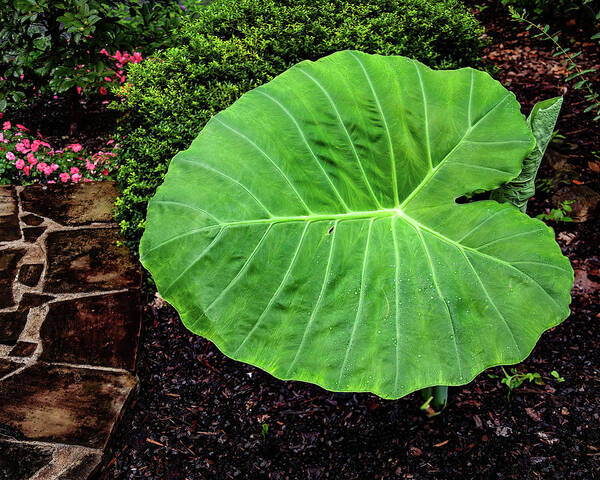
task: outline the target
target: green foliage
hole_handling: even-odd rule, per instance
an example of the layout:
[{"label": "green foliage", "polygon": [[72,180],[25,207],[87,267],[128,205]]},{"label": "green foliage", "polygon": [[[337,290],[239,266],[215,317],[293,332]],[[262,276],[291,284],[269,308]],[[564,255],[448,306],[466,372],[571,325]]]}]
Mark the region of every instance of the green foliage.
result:
[{"label": "green foliage", "polygon": [[217,0],[200,13],[197,20],[186,24],[173,40],[179,46],[164,51],[151,60],[132,67],[128,79],[131,83],[121,108],[129,111],[121,129],[123,135],[119,179],[124,194],[117,204],[119,220],[129,244],[135,247],[143,230],[147,202],[166,173],[168,164],[174,154],[187,147],[211,116],[230,105],[245,92],[268,81],[301,60],[318,58],[342,49],[358,49],[370,53],[411,55],[431,66],[454,67],[477,64],[483,42],[481,38],[483,30],[459,0],[331,0],[320,2],[309,0]]},{"label": "green foliage", "polygon": [[[487,192],[516,178],[537,142],[513,94],[485,73],[473,69],[433,70],[407,57],[371,55],[355,51],[341,51],[314,62],[304,60],[266,84],[247,93],[227,109],[214,116],[190,146],[174,158],[164,181],[149,205],[146,230],[140,245],[140,260],[154,277],[160,295],[178,310],[187,328],[212,340],[226,356],[260,367],[279,378],[312,382],[334,391],[371,392],[386,398],[396,398],[433,385],[462,385],[492,365],[519,363],[530,353],[542,332],[568,317],[573,270],[555,242],[553,230],[513,206],[488,200],[457,204],[456,199],[479,188]],[[430,394],[442,407],[446,397],[441,389]],[[547,129],[549,139],[557,110],[553,109]],[[537,110],[538,114],[558,102],[552,99]]]},{"label": "green foliage", "polygon": [[594,18],[594,12],[600,10],[600,0],[501,0],[502,5],[511,6],[521,10],[525,10],[538,19],[563,18],[568,15],[575,17],[589,17]]},{"label": "green foliage", "polygon": [[[551,42],[555,51],[553,57],[562,57],[562,63],[571,73],[565,78],[565,82],[572,82],[573,87],[576,91],[581,89],[585,91],[585,98],[589,105],[584,110],[584,112],[595,112],[594,121],[600,121],[600,94],[596,91],[593,83],[590,79],[590,75],[597,71],[596,67],[586,69],[582,69],[575,60],[583,51],[572,52],[570,48],[562,46],[559,40],[559,36],[560,32],[552,32],[548,24],[539,24],[528,19],[526,10],[519,10],[509,5],[509,9],[512,20],[525,25],[526,30],[531,30],[536,32],[532,38],[537,38],[542,40]],[[600,33],[597,33],[591,37],[600,44]],[[600,5],[595,16],[596,20],[600,19]]]},{"label": "green foliage", "polygon": [[543,380],[541,375],[537,372],[531,373],[524,373],[518,372],[517,368],[510,368],[511,374],[508,374],[506,370],[502,366],[502,369],[504,376],[501,380],[501,383],[505,385],[508,389],[507,395],[509,399],[514,390],[520,387],[526,382],[533,383],[537,385],[543,385]]},{"label": "green foliage", "polygon": [[[556,370],[550,372],[551,377],[544,377],[538,372],[529,373],[525,372],[519,372],[517,368],[510,368],[510,374],[502,367],[503,376],[501,379],[501,384],[506,385],[508,390],[507,397],[510,398],[514,390],[522,386],[526,382],[532,383],[536,385],[544,385],[544,378],[546,379],[553,380],[559,383],[566,381]],[[497,375],[493,374],[488,374],[488,377],[494,379],[501,378]]]},{"label": "green foliage", "polygon": [[549,213],[543,213],[536,216],[536,218],[544,221],[565,222],[571,222],[574,220],[569,216],[572,211],[572,206],[571,206],[574,202],[574,200],[566,200],[559,203],[556,209],[551,209]]},{"label": "green foliage", "polygon": [[128,1],[98,0],[8,0],[0,10],[0,76],[5,78],[0,84],[0,112],[8,106],[18,107],[40,94],[59,94],[77,86],[84,87],[99,87],[104,77],[113,73],[104,56],[99,51],[104,48],[112,50],[138,48],[143,54],[168,44],[170,33],[180,22],[182,10],[176,0],[134,0]]}]

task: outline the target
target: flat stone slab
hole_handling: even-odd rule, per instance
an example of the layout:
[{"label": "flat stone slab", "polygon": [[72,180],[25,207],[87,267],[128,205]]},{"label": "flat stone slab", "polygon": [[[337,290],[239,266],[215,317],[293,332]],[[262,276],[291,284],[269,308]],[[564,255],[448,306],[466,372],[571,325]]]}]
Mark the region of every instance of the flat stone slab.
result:
[{"label": "flat stone slab", "polygon": [[100,290],[118,290],[128,288],[138,288],[141,283],[141,273],[129,249],[125,246],[118,246],[119,234],[119,227],[107,228],[84,229],[72,231],[59,231],[50,233],[46,240],[46,247],[48,254],[48,264],[44,291],[58,293],[76,293]]},{"label": "flat stone slab", "polygon": [[44,218],[38,216],[33,214],[27,214],[20,218],[26,225],[31,226],[36,226],[40,225],[44,222]]},{"label": "flat stone slab", "polygon": [[64,185],[60,184],[53,184],[44,186],[38,185],[30,186],[20,192],[23,210],[48,218],[62,225],[83,225],[95,222],[113,222],[112,213],[113,203],[118,194],[117,188],[113,182],[92,182],[86,183]]},{"label": "flat stone slab", "polygon": [[25,264],[21,266],[18,278],[20,283],[29,286],[35,286],[39,281],[44,265],[42,264]]},{"label": "flat stone slab", "polygon": [[21,341],[18,341],[14,347],[13,347],[9,353],[9,356],[16,357],[28,357],[32,355],[35,351],[37,347],[37,343]]},{"label": "flat stone slab", "polygon": [[41,360],[52,362],[103,366],[133,370],[135,366],[136,345],[140,327],[140,296],[138,290],[119,293],[89,296],[76,299],[50,303],[48,313],[40,331],[43,349]]},{"label": "flat stone slab", "polygon": [[6,359],[0,358],[0,378],[14,371],[23,366],[22,364],[14,362],[11,361]]},{"label": "flat stone slab", "polygon": [[9,442],[0,442],[0,479],[5,480],[25,480],[31,477],[42,468],[50,463],[53,457],[53,450],[51,447],[34,445],[20,444]]},{"label": "flat stone slab", "polygon": [[55,298],[54,296],[34,293],[24,293],[21,298],[19,305],[19,309],[24,309],[28,307],[36,307],[42,305],[47,302]]},{"label": "flat stone slab", "polygon": [[[102,459],[101,455],[97,453],[85,453],[79,458],[73,460],[68,468],[60,473],[56,478],[56,480],[80,480],[89,478],[96,470]],[[40,476],[39,480],[47,478],[49,476]]]},{"label": "flat stone slab", "polygon": [[31,243],[35,243],[39,237],[43,234],[46,229],[43,225],[39,227],[27,227],[23,228],[23,237],[26,242]]},{"label": "flat stone slab", "polygon": [[9,312],[0,312],[0,344],[11,345],[15,344],[27,322],[28,310],[26,309],[18,309],[20,310]]},{"label": "flat stone slab", "polygon": [[21,233],[18,215],[18,206],[16,193],[14,187],[6,186],[0,186],[0,242],[7,242],[17,240],[21,238]]},{"label": "flat stone slab", "polygon": [[141,275],[140,265],[125,246],[118,246],[119,230],[111,215],[117,190],[112,182],[90,183],[9,187],[0,186],[0,379],[0,480],[87,480],[97,475],[105,447],[136,385],[133,374],[141,321],[140,289]]},{"label": "flat stone slab", "polygon": [[81,480],[86,479],[96,471],[101,459],[101,454],[97,451],[86,448],[60,445],[20,443],[7,441],[0,441],[0,479],[5,480]]},{"label": "flat stone slab", "polygon": [[136,384],[135,378],[127,373],[38,363],[5,379],[0,385],[0,396],[3,400],[3,406],[0,410],[0,423],[18,432],[21,439],[83,446],[94,448],[104,448],[125,404]]},{"label": "flat stone slab", "polygon": [[26,252],[24,249],[5,249],[0,251],[0,308],[6,308],[14,305],[13,290],[12,286],[16,273],[17,264]]}]

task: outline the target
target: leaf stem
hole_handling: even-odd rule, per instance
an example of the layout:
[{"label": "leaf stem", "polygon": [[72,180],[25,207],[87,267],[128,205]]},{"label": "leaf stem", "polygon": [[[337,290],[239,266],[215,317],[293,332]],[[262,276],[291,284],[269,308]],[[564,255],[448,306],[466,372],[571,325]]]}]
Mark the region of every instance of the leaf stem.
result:
[{"label": "leaf stem", "polygon": [[431,416],[435,415],[439,413],[445,408],[447,404],[448,394],[448,386],[435,386],[433,387],[429,387],[421,390],[421,394],[424,400],[428,402],[428,406],[435,411]]}]

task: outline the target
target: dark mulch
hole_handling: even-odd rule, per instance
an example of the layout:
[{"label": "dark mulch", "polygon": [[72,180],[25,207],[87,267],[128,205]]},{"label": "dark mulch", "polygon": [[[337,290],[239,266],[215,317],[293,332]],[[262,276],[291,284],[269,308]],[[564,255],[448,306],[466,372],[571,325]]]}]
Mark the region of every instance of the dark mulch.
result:
[{"label": "dark mulch", "polygon": [[[63,97],[56,98],[50,97],[44,97],[29,107],[21,110],[5,112],[3,121],[9,120],[14,124],[22,124],[34,134],[38,132],[55,148],[64,148],[67,144],[80,143],[90,154],[104,149],[107,141],[114,133],[121,113],[115,110],[107,108],[107,102],[106,97],[99,97],[80,101],[80,109],[77,115],[73,116],[69,102]],[[71,124],[75,120],[78,128],[71,132]]]},{"label": "dark mulch", "polygon": [[[569,256],[578,274],[570,319],[544,335],[530,357],[517,368],[522,372],[538,372],[545,378],[545,385],[525,384],[507,398],[507,388],[488,374],[503,375],[499,368],[488,370],[469,385],[450,389],[450,406],[439,416],[429,419],[418,409],[421,401],[416,393],[398,401],[384,401],[370,394],[338,395],[304,383],[279,381],[259,370],[225,358],[211,343],[187,332],[171,308],[146,307],[138,370],[141,385],[139,395],[118,429],[108,457],[110,464],[101,475],[102,480],[145,478],[172,480],[221,479],[388,479],[600,479],[600,262],[599,256],[600,234],[596,215],[583,224],[558,223],[554,225],[563,251]],[[600,129],[581,113],[585,106],[579,93],[564,89],[560,68],[547,45],[520,34],[495,6],[480,14],[494,40],[487,56],[503,69],[498,75],[529,109],[534,101],[565,92],[566,104],[558,128],[568,139],[555,147],[572,165],[571,176],[554,190],[576,180],[600,192],[599,176],[590,165]],[[550,208],[552,192],[541,192],[529,206],[533,216]],[[584,65],[597,64],[598,54],[585,47]],[[540,171],[541,178],[551,178],[557,173],[547,164]],[[554,369],[566,379],[562,383],[550,377]]]}]

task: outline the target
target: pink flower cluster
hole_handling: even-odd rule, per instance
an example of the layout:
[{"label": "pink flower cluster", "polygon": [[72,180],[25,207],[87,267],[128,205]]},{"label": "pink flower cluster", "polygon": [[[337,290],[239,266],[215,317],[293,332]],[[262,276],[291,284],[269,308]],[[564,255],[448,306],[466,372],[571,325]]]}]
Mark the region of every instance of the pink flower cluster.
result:
[{"label": "pink flower cluster", "polygon": [[[69,144],[62,149],[55,149],[38,133],[37,138],[33,138],[27,134],[29,129],[17,123],[14,129],[10,121],[4,121],[0,133],[0,183],[12,183],[16,181],[27,183],[39,183],[74,182],[100,180],[107,177],[117,168],[112,161],[115,156],[114,150],[119,147],[110,139],[106,145],[106,151],[100,151],[88,156],[80,143]],[[0,120],[4,116],[0,112]]]},{"label": "pink flower cluster", "polygon": [[[115,61],[114,77],[107,76],[103,78],[107,82],[117,81],[121,84],[125,83],[126,77],[124,73],[124,68],[126,64],[131,63],[133,64],[141,62],[143,59],[141,52],[134,52],[130,54],[126,52],[121,53],[118,49],[114,55],[110,55],[105,49],[101,49],[100,53]],[[107,90],[102,87],[101,87],[101,93],[105,95]],[[104,94],[102,91],[104,89]]]}]

